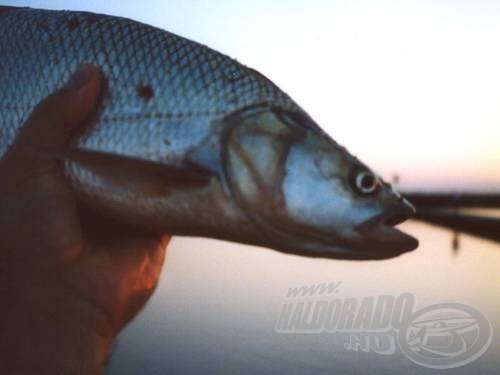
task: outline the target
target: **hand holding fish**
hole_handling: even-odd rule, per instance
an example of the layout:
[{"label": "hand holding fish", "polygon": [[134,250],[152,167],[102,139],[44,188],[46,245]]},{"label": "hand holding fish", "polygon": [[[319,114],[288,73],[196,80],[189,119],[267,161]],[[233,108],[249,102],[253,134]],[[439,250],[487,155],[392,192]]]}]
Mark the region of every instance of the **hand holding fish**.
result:
[{"label": "hand holding fish", "polygon": [[[205,46],[160,29],[123,18],[84,12],[42,10],[0,6],[0,49],[2,53],[0,83],[0,281],[2,301],[8,310],[0,311],[0,346],[2,373],[27,373],[47,367],[47,373],[99,373],[110,343],[116,333],[137,312],[151,294],[159,276],[168,237],[143,233],[109,222],[113,219],[142,230],[184,236],[208,237],[271,248],[286,253],[342,259],[387,259],[415,249],[419,241],[394,227],[414,215],[414,208],[385,181],[331,138],[295,101],[261,73]],[[82,61],[99,66],[102,73],[87,65],[65,88],[42,102],[30,117],[30,110],[43,98],[56,89]],[[109,218],[104,224],[93,215],[82,215],[82,209],[101,212]],[[86,122],[89,126],[72,136],[78,125]],[[106,75],[106,89],[101,92],[102,75]],[[19,369],[24,357],[32,360]]]},{"label": "hand holding fish", "polygon": [[94,109],[97,104],[103,81],[102,73],[96,68],[86,65],[78,70],[64,88],[42,101],[30,116],[12,145],[0,162],[0,287],[2,306],[0,310],[0,374],[67,374],[101,374],[112,341],[119,331],[139,310],[150,297],[156,286],[165,255],[165,249],[170,237],[143,233],[92,217],[91,226],[87,226],[79,211],[71,188],[67,185],[58,156],[63,154],[72,135]]},{"label": "hand holding fish", "polygon": [[[275,84],[259,72],[203,45],[161,29],[123,18],[85,12],[41,10],[0,6],[0,50],[5,51],[0,66],[0,156],[13,143],[30,110],[44,97],[61,85],[75,68],[84,62],[99,66],[106,78],[106,84],[96,116],[89,118],[89,126],[72,139],[69,151],[60,157],[64,162],[64,174],[79,204],[132,226],[182,236],[208,237],[264,247],[288,253],[319,257],[351,259],[384,259],[397,256],[417,248],[418,240],[393,227],[414,215],[414,207],[373,171],[325,133],[309,114]],[[41,140],[48,135],[41,129]]]}]

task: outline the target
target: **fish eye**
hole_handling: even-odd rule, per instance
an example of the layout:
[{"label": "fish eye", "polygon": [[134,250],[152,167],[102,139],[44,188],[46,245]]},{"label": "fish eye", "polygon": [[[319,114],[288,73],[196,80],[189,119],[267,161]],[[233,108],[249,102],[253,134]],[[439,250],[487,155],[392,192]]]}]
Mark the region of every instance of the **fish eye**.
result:
[{"label": "fish eye", "polygon": [[367,195],[374,194],[379,189],[380,185],[378,178],[372,173],[368,171],[362,171],[357,173],[355,179],[355,184],[356,190],[362,194]]}]

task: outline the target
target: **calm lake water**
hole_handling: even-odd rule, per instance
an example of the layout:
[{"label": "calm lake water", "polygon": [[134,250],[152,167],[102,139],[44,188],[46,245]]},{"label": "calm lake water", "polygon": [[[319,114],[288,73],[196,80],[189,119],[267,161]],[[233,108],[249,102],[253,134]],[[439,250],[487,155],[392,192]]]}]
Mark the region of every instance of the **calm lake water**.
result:
[{"label": "calm lake water", "polygon": [[362,262],[307,258],[283,254],[269,250],[205,239],[175,238],[171,243],[160,285],[153,298],[137,319],[130,324],[120,337],[110,363],[108,374],[260,374],[334,374],[429,374],[437,371],[413,363],[397,347],[394,354],[382,355],[371,352],[349,351],[344,347],[349,335],[337,333],[297,333],[279,334],[275,332],[276,323],[289,287],[343,281],[337,298],[389,295],[397,296],[408,291],[416,296],[417,309],[436,303],[453,302],[467,304],[481,311],[489,320],[493,328],[493,340],[488,350],[480,357],[467,365],[440,372],[459,374],[498,374],[500,370],[500,271],[500,244],[461,234],[459,252],[452,250],[452,235],[450,231],[418,222],[407,222],[400,227],[419,238],[421,245],[416,251],[391,260]]}]

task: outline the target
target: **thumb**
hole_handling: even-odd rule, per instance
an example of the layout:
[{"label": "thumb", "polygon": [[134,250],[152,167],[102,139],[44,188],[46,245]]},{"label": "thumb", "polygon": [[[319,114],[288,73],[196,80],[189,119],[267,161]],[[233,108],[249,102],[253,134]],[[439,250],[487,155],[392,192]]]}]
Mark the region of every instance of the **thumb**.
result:
[{"label": "thumb", "polygon": [[73,132],[78,125],[84,122],[97,104],[103,81],[103,76],[99,69],[90,65],[82,65],[71,77],[63,88],[45,99],[38,105],[30,116],[21,130],[13,146],[13,150],[27,148],[55,152],[64,150]]}]

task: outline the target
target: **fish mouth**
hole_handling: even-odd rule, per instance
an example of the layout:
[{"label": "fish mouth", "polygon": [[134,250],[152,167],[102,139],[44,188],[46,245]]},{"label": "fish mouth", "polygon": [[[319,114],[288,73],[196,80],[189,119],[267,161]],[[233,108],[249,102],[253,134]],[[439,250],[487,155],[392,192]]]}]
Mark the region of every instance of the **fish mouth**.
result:
[{"label": "fish mouth", "polygon": [[413,250],[417,248],[419,244],[418,240],[394,227],[402,223],[411,217],[415,212],[413,207],[408,204],[401,210],[397,212],[383,213],[367,220],[355,227],[355,229],[363,238],[363,242],[370,251],[365,254],[371,258],[379,258],[381,259],[393,257]]},{"label": "fish mouth", "polygon": [[[409,203],[407,208],[403,206],[403,210],[396,212],[392,211],[375,216],[354,227],[360,238],[356,240],[344,240],[339,237],[335,237],[333,243],[331,233],[319,233],[311,228],[295,227],[293,231],[295,235],[300,233],[302,238],[308,238],[309,240],[299,242],[297,237],[292,236],[288,233],[279,231],[280,236],[286,240],[282,243],[276,242],[267,246],[283,252],[310,257],[317,257],[360,261],[375,260],[382,260],[392,258],[413,250],[418,247],[418,240],[394,227],[410,218],[415,212],[413,207]],[[297,246],[290,246],[294,241]]]}]

